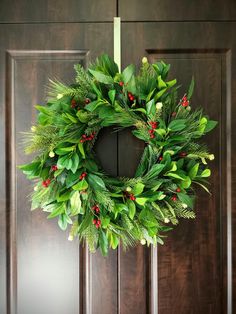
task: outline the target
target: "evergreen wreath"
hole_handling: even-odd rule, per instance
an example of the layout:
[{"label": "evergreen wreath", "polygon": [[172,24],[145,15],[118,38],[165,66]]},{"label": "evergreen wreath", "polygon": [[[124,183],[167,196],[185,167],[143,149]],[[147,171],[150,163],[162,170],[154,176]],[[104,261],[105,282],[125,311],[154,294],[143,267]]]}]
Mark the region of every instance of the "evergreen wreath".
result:
[{"label": "evergreen wreath", "polygon": [[[201,109],[191,110],[190,101],[194,87],[193,78],[187,92],[179,101],[177,80],[166,81],[170,66],[161,61],[152,64],[144,57],[138,74],[136,76],[134,65],[128,65],[121,74],[116,64],[108,55],[102,55],[86,70],[79,64],[74,66],[76,73],[75,83],[68,86],[59,81],[50,81],[46,106],[37,105],[36,108],[39,112],[36,125],[32,127],[30,132],[24,134],[26,154],[36,153],[36,157],[29,163],[19,167],[34,184],[34,191],[31,196],[33,209],[40,208],[49,213],[48,218],[58,218],[59,227],[65,231],[70,224],[69,241],[76,236],[82,241],[87,243],[91,251],[95,251],[99,246],[103,255],[108,254],[108,248],[116,249],[120,242],[124,248],[138,244],[163,244],[163,233],[170,230],[172,225],[176,225],[179,218],[195,218],[193,207],[195,195],[193,186],[200,186],[208,192],[207,179],[211,173],[206,160],[214,160],[214,155],[209,153],[207,147],[197,140],[216,126],[217,122],[209,119]],[[134,136],[144,141],[146,145],[139,165],[133,178],[112,177],[105,173],[96,159],[93,147],[100,130],[109,126],[116,126],[118,130],[131,127]]]}]

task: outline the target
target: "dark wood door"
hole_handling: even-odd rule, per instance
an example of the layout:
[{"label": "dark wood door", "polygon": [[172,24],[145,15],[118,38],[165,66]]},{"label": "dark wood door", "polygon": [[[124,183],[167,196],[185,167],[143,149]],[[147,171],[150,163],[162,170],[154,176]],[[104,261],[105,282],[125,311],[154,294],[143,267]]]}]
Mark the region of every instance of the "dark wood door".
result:
[{"label": "dark wood door", "polygon": [[[236,5],[234,1],[206,1],[201,5],[196,1],[181,0],[175,8],[172,1],[152,0],[145,2],[136,0],[100,1],[85,0],[75,1],[40,1],[40,7],[37,1],[13,1],[9,3],[3,0],[1,4],[0,21],[0,73],[1,124],[0,189],[0,314],[133,314],[177,314],[231,314],[236,312],[235,299],[235,235],[233,227],[235,220],[235,143],[236,139],[234,125],[236,118],[235,102],[236,42],[233,35],[236,28]],[[90,254],[76,242],[67,242],[67,234],[60,231],[55,221],[47,221],[45,214],[39,211],[31,212],[28,198],[31,188],[29,183],[15,166],[26,161],[20,140],[20,132],[28,129],[35,118],[34,104],[43,103],[45,95],[45,85],[48,77],[56,77],[68,82],[73,78],[73,64],[79,62],[84,65],[101,53],[106,52],[112,55],[113,24],[112,19],[117,13],[122,17],[122,66],[132,63],[139,64],[144,55],[152,61],[161,59],[172,64],[171,75],[186,87],[193,73],[196,80],[196,89],[194,97],[194,106],[202,105],[212,118],[219,121],[219,127],[206,140],[217,158],[212,162],[211,197],[199,190],[196,221],[184,221],[167,237],[165,246],[151,249],[139,246],[126,252],[121,250],[111,251],[107,258],[101,257],[100,253]],[[133,138],[128,129],[117,136],[107,130],[100,136],[96,149],[105,169],[114,175],[132,176],[143,149],[142,144]]]}]

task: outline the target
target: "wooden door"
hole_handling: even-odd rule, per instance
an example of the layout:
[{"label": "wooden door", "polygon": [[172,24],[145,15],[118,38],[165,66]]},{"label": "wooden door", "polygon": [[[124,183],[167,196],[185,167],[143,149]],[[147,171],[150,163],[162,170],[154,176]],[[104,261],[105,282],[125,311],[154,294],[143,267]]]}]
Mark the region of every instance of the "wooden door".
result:
[{"label": "wooden door", "polygon": [[[27,1],[22,0],[9,2],[2,0],[0,15],[0,91],[1,106],[0,135],[1,141],[0,174],[0,314],[7,314],[147,314],[192,314],[230,314],[236,312],[235,299],[235,235],[233,227],[235,220],[235,199],[234,195],[235,171],[234,162],[235,142],[234,125],[236,117],[235,106],[235,55],[235,40],[233,35],[236,25],[236,5],[233,0],[221,1],[206,1],[201,5],[196,1],[181,0],[175,8],[172,1],[152,0],[145,2],[136,0],[66,1]],[[151,249],[139,246],[126,252],[121,250],[111,251],[107,258],[101,257],[100,253],[90,254],[76,242],[67,242],[67,234],[60,231],[55,221],[47,221],[44,213],[37,211],[31,213],[28,197],[31,189],[30,184],[15,166],[28,160],[23,154],[20,132],[28,129],[35,118],[34,104],[43,103],[45,94],[45,85],[48,77],[56,77],[68,82],[73,78],[73,64],[79,62],[84,65],[104,51],[112,55],[113,17],[118,14],[122,19],[122,66],[132,63],[139,64],[144,54],[151,61],[161,59],[172,64],[171,76],[176,76],[185,89],[193,73],[197,82],[193,106],[202,105],[212,118],[219,121],[219,126],[206,140],[217,158],[212,162],[211,197],[199,190],[196,221],[184,221],[167,237],[165,246]],[[110,174],[132,176],[143,149],[142,143],[132,137],[128,129],[117,136],[106,130],[99,138],[96,149],[104,167]]]}]

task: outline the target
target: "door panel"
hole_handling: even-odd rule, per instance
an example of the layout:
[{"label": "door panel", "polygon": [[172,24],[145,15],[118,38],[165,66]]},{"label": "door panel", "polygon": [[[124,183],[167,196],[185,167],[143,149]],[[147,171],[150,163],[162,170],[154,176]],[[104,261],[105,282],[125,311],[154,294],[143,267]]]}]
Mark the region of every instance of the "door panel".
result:
[{"label": "door panel", "polygon": [[[116,252],[106,260],[96,255],[92,259],[91,265],[86,268],[87,256],[86,249],[79,248],[78,241],[67,242],[68,232],[64,233],[59,230],[56,221],[46,220],[46,214],[40,211],[30,212],[29,195],[31,191],[31,185],[22,173],[14,167],[28,161],[32,158],[24,155],[22,144],[22,132],[28,130],[35,119],[35,113],[34,104],[45,102],[45,86],[49,77],[61,79],[66,82],[70,82],[74,76],[73,64],[80,63],[86,66],[91,59],[105,51],[112,54],[112,47],[110,39],[112,35],[112,25],[101,24],[45,25],[36,25],[32,26],[20,25],[1,27],[0,31],[1,43],[1,105],[5,103],[6,117],[6,129],[5,138],[7,161],[6,181],[4,183],[4,159],[1,164],[1,200],[5,198],[4,188],[6,184],[6,199],[7,217],[4,216],[4,206],[1,210],[1,291],[5,289],[4,282],[7,275],[7,306],[4,300],[5,294],[1,293],[1,313],[37,314],[48,313],[53,314],[84,313],[89,306],[89,291],[94,291],[94,295],[98,295],[98,300],[106,309],[105,313],[115,312],[117,296],[113,291],[116,287],[116,277],[112,271]],[[117,159],[117,154],[115,149],[117,136],[108,138],[107,143],[111,148],[110,159],[104,161],[108,168],[113,166]],[[99,271],[89,278],[89,267],[94,268],[95,264]],[[96,287],[96,283],[103,282],[104,288],[101,295],[100,285]],[[7,256],[2,253],[6,250],[5,242],[8,246]],[[105,289],[110,281],[111,289]],[[104,38],[99,43],[96,38]],[[107,281],[102,281],[105,273]],[[98,151],[98,155],[103,158],[102,154]],[[99,307],[97,303],[91,307]],[[4,237],[7,229],[7,238]],[[0,133],[4,135],[3,128]]]},{"label": "door panel", "polygon": [[[176,313],[176,308],[180,314],[195,313],[227,313],[227,296],[230,309],[231,303],[231,248],[229,244],[231,237],[231,218],[236,214],[233,210],[232,203],[230,179],[231,159],[230,150],[234,148],[234,137],[230,138],[228,133],[230,129],[231,119],[234,119],[234,107],[231,108],[231,98],[233,103],[235,95],[234,77],[235,73],[235,42],[231,36],[234,24],[228,23],[221,24],[213,23],[143,23],[123,23],[122,28],[123,38],[123,58],[125,65],[131,62],[139,63],[145,54],[150,61],[163,60],[172,64],[170,78],[177,77],[179,83],[183,83],[182,94],[186,89],[193,73],[196,81],[196,87],[193,99],[193,107],[203,106],[205,111],[211,118],[219,121],[219,125],[206,139],[210,149],[214,153],[216,158],[211,164],[212,171],[211,186],[212,196],[207,195],[204,191],[199,190],[196,207],[197,217],[196,221],[184,221],[172,232],[168,236],[163,247],[158,246],[156,255],[151,259],[151,265],[157,265],[158,286],[155,291],[150,290],[151,302],[151,308],[158,306],[158,314]],[[158,292],[158,300],[154,299]],[[227,33],[227,38],[223,35]],[[156,285],[152,283],[152,288]]]}]

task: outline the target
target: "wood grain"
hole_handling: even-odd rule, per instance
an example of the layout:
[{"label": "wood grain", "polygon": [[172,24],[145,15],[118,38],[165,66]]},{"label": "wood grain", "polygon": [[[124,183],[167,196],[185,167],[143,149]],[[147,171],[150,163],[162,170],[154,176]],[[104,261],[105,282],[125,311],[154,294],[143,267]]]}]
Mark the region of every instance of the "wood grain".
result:
[{"label": "wood grain", "polygon": [[172,22],[181,21],[229,21],[236,21],[236,2],[233,0],[222,1],[220,0],[205,0],[203,3],[196,0],[187,1],[189,0],[180,0],[174,4],[172,0],[149,0],[148,2],[136,0],[130,0],[128,4],[126,0],[119,0],[119,14],[123,21],[174,21]]},{"label": "wood grain", "polygon": [[40,7],[37,0],[28,1],[26,0],[12,0],[10,4],[7,0],[1,0],[0,23],[57,23],[61,22],[65,23],[86,22],[96,22],[113,21],[113,17],[116,16],[116,0],[104,0],[100,1],[86,0],[69,0],[65,1],[61,0],[40,0]]}]

